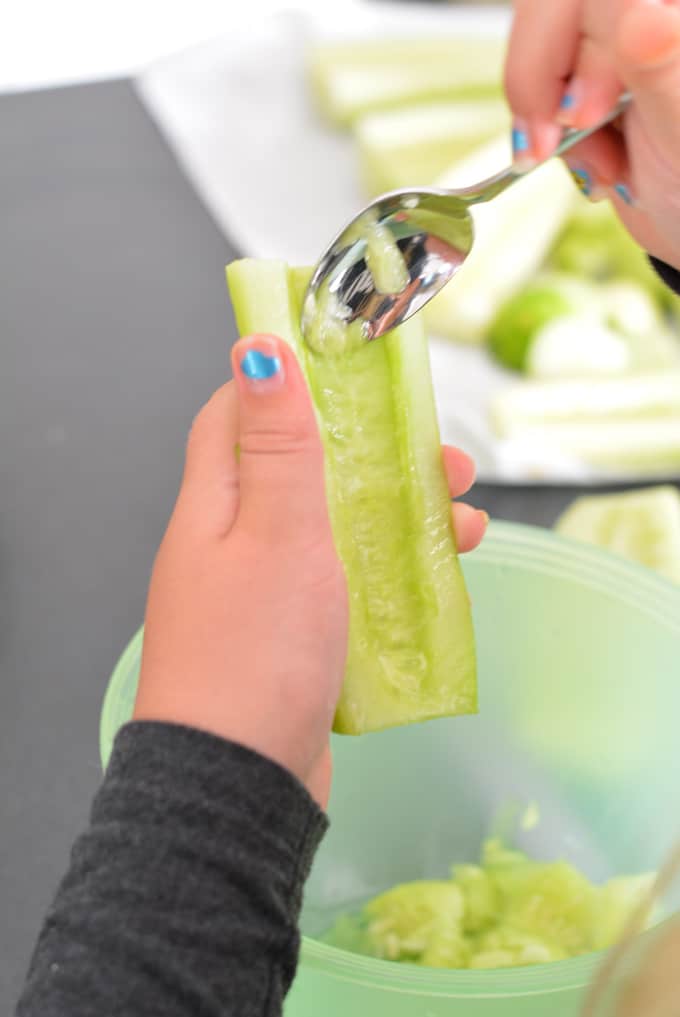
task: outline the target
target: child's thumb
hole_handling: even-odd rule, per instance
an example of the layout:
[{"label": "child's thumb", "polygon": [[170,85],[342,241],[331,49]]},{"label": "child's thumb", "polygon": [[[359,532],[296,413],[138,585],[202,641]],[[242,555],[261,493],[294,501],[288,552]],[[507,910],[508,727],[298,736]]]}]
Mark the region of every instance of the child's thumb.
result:
[{"label": "child's thumb", "polygon": [[256,335],[240,340],[233,349],[232,362],[239,393],[239,466],[240,488],[239,524],[252,534],[270,541],[287,541],[301,537],[312,540],[327,534],[329,525],[324,483],[323,452],[312,402],[298,363],[290,347],[282,339],[267,335]]}]

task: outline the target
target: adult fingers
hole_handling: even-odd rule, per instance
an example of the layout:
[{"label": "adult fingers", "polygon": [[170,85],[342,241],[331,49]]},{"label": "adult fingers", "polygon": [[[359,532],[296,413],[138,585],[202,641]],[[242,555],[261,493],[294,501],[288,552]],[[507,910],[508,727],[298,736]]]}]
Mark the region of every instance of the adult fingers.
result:
[{"label": "adult fingers", "polygon": [[513,145],[517,161],[545,158],[555,147],[560,137],[560,128],[553,122],[564,92],[565,83],[570,77],[576,63],[580,39],[580,22],[582,11],[582,0],[561,0],[557,2],[542,0],[516,0],[515,13],[509,44],[505,70],[505,86],[509,102],[514,114]]}]

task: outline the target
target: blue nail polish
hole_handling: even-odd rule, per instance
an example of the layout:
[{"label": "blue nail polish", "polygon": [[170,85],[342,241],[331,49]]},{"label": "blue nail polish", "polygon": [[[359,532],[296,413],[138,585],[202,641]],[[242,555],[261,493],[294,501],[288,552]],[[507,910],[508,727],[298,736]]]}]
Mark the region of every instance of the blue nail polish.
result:
[{"label": "blue nail polish", "polygon": [[618,195],[627,205],[631,206],[636,202],[630,190],[626,184],[622,183],[618,183],[614,185],[614,190]]},{"label": "blue nail polish", "polygon": [[262,380],[270,378],[277,374],[281,369],[281,363],[279,358],[275,356],[269,356],[255,349],[252,349],[247,351],[241,361],[240,366],[242,372],[248,379],[255,380]]},{"label": "blue nail polish", "polygon": [[576,100],[574,95],[570,92],[566,92],[563,96],[560,102],[560,110],[570,110],[574,108],[576,104]]},{"label": "blue nail polish", "polygon": [[593,183],[591,175],[588,170],[582,167],[571,168],[570,171],[572,176],[578,188],[584,196],[588,197],[592,194],[593,188]]},{"label": "blue nail polish", "polygon": [[530,148],[528,132],[520,128],[513,128],[512,133],[512,145],[514,153],[520,153],[525,152]]}]

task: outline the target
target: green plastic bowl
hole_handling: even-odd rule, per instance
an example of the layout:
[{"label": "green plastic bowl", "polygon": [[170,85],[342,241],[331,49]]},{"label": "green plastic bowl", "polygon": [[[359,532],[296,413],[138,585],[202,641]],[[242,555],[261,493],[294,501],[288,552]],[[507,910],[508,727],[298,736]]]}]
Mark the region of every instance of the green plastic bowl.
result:
[{"label": "green plastic bowl", "polygon": [[[479,716],[437,721],[359,738],[334,737],[335,778],[330,808],[331,828],[320,850],[306,891],[300,968],[286,1007],[287,1017],[529,1017],[574,1017],[602,956],[595,953],[564,962],[495,971],[456,971],[421,968],[365,958],[325,945],[315,938],[340,914],[399,881],[446,875],[452,862],[477,859],[481,842],[507,805],[536,802],[541,820],[535,829],[517,834],[518,844],[539,859],[567,858],[595,880],[658,868],[680,830],[680,736],[680,588],[615,556],[535,528],[496,522],[480,549],[462,559],[474,610],[478,646],[481,707]],[[117,728],[131,716],[143,638],[140,631],[129,645],[114,672],[105,700],[101,724],[101,752],[106,763]]]}]

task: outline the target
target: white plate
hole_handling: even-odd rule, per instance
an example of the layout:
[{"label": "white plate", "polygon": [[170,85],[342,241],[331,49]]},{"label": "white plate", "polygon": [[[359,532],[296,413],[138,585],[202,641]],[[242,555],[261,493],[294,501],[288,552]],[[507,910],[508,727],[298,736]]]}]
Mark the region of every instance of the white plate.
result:
[{"label": "white plate", "polygon": [[[293,264],[312,264],[334,234],[361,207],[364,198],[358,182],[355,154],[350,137],[327,128],[316,113],[309,98],[304,75],[304,54],[311,40],[330,38],[449,33],[498,35],[508,31],[508,8],[492,7],[430,8],[421,4],[337,3],[330,6],[319,4],[319,14],[299,11],[279,14],[234,34],[191,49],[155,64],[137,80],[137,90],[211,214],[245,256],[283,258]],[[477,460],[479,478],[504,483],[554,483],[630,479],[605,475],[555,455],[554,450],[499,443],[488,424],[487,407],[493,392],[514,379],[495,365],[483,351],[431,338],[432,369],[443,440],[466,448]]]}]

